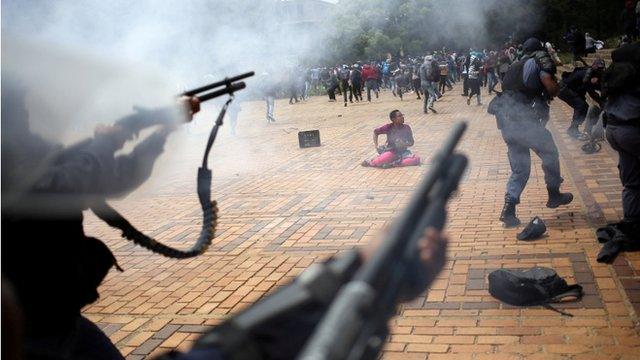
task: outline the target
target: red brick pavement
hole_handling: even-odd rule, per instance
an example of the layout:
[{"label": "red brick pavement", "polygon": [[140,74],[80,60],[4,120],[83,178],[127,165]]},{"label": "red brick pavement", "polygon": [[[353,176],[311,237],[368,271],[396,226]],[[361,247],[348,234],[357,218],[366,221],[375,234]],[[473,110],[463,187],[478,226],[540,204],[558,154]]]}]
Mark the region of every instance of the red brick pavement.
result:
[{"label": "red brick pavement", "polygon": [[[402,103],[387,91],[371,104],[355,104],[346,108],[318,96],[296,106],[277,101],[275,125],[263,120],[264,105],[260,102],[243,104],[236,138],[223,133],[214,149],[212,165],[214,172],[213,195],[219,200],[221,219],[214,245],[203,257],[179,261],[156,256],[119,238],[118,234],[88,215],[86,232],[104,239],[113,250],[125,273],[111,272],[100,290],[102,297],[83,312],[102,327],[128,359],[138,359],[170,349],[186,349],[201,332],[298,275],[307,266],[337,252],[370,241],[403,209],[416,185],[430,165],[384,170],[359,167],[361,160],[374,155],[371,139],[372,128],[386,122],[389,111],[399,107],[414,130],[416,141],[413,151],[428,160],[456,120],[467,119],[470,126],[459,149],[470,156],[470,168],[450,209],[448,262],[429,292],[404,307],[392,322],[392,331],[383,359],[636,359],[640,344],[638,329],[640,257],[633,254],[619,257],[612,267],[595,262],[598,247],[593,233],[596,226],[621,216],[615,154],[606,149],[595,155],[582,154],[578,144],[563,135],[571,113],[565,105],[554,101],[551,128],[560,148],[565,188],[577,195],[571,205],[554,210],[545,208],[546,193],[539,160],[534,157],[532,175],[518,210],[523,222],[539,214],[550,229],[545,237],[535,242],[518,242],[514,235],[521,229],[502,229],[498,216],[509,171],[505,146],[486,107],[467,106],[457,88],[435,104],[439,114],[422,115],[420,102],[407,95]],[[173,246],[186,247],[191,244],[200,224],[195,188],[195,172],[206,138],[206,129],[215,114],[205,111],[186,134],[178,135],[167,146],[167,156],[149,184],[125,200],[114,203],[140,229]],[[542,308],[518,308],[499,303],[487,294],[487,272],[499,268],[523,268],[535,265],[551,266],[564,276],[583,285],[587,294],[581,302],[561,306],[576,316],[569,318]],[[298,149],[297,130],[321,129],[322,148]]]}]

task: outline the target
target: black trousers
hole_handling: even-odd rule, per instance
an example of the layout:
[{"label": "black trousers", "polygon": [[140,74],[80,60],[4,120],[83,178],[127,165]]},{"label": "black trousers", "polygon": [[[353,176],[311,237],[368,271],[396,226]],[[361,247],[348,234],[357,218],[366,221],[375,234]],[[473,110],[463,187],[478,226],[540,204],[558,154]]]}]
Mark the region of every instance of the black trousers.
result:
[{"label": "black trousers", "polygon": [[582,97],[567,87],[563,87],[560,92],[558,96],[560,99],[566,103],[574,110],[571,125],[576,127],[583,123],[586,117],[589,107],[589,106],[584,97]]},{"label": "black trousers", "polygon": [[336,83],[331,85],[330,85],[327,90],[328,94],[330,100],[336,100],[336,97],[335,92],[338,87],[338,84]]},{"label": "black trousers", "polygon": [[467,74],[463,74],[463,94],[464,96],[468,96],[469,91],[468,76]]},{"label": "black trousers", "polygon": [[419,78],[412,80],[412,86],[414,91],[417,95],[417,99],[420,99],[421,89],[421,83]]},{"label": "black trousers", "polygon": [[350,101],[352,101],[352,98],[355,97],[356,101],[362,101],[362,86],[361,82],[354,82],[351,87],[351,92],[349,98]]},{"label": "black trousers", "polygon": [[[349,81],[347,80],[341,80],[342,90],[343,91],[344,103],[347,103],[348,97],[352,97],[353,96],[351,92],[352,91],[350,86],[349,85]],[[349,94],[346,93],[349,92]]]},{"label": "black trousers", "polygon": [[609,124],[606,128],[606,136],[607,140],[613,149],[617,151],[619,155],[619,161],[618,166],[620,178],[623,186],[622,197],[622,203],[624,218],[633,221],[640,221],[640,125],[615,125]]}]

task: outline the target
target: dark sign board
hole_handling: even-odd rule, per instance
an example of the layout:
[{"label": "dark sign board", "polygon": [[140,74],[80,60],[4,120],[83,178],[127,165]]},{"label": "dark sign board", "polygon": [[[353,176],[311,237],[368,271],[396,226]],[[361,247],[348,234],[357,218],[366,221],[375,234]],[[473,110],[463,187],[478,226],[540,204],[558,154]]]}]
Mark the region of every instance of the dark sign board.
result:
[{"label": "dark sign board", "polygon": [[312,130],[308,131],[304,131],[298,132],[299,144],[300,148],[317,147],[321,146],[320,139],[320,135],[319,130]]}]

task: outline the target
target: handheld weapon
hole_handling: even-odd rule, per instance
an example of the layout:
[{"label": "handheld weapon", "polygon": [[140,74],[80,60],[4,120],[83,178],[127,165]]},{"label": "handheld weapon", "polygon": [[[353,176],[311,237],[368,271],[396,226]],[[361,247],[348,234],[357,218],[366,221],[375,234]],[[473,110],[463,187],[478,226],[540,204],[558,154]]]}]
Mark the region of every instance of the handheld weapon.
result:
[{"label": "handheld weapon", "polygon": [[[458,123],[434,159],[431,169],[417,189],[409,205],[396,221],[387,237],[370,260],[361,266],[358,253],[353,251],[323,264],[314,264],[290,284],[280,289],[206,333],[194,345],[194,350],[219,349],[230,359],[265,358],[295,358],[308,360],[341,359],[376,359],[388,333],[387,323],[395,315],[398,304],[409,293],[411,297],[429,285],[437,275],[436,271],[425,272],[418,257],[417,242],[423,238],[427,228],[443,229],[446,218],[446,204],[456,189],[467,166],[467,157],[454,151],[466,128],[466,123]],[[303,311],[304,321],[310,323],[318,317],[313,334],[289,333],[277,343],[276,336],[263,334],[264,329],[272,328],[296,311]],[[444,245],[434,256],[435,261],[444,261]],[[416,273],[424,274],[422,278],[416,279]],[[278,352],[277,356],[270,353],[274,349]]]},{"label": "handheld weapon", "polygon": [[[200,255],[209,247],[214,237],[218,216],[217,202],[211,200],[211,183],[212,175],[211,171],[207,166],[209,154],[216,137],[219,128],[222,124],[224,116],[229,105],[233,99],[233,93],[246,87],[245,83],[238,81],[254,75],[254,71],[243,74],[188,91],[181,94],[187,96],[195,96],[202,102],[227,94],[231,95],[221,110],[209,136],[203,158],[202,165],[198,170],[197,189],[199,200],[203,215],[202,227],[196,243],[188,250],[176,249],[161,243],[138,230],[114,209],[103,200],[98,201],[91,206],[92,211],[100,218],[111,226],[120,229],[123,237],[152,251],[168,257],[177,258],[188,258]],[[135,133],[146,127],[159,124],[154,120],[146,120],[150,117],[132,115],[118,122],[126,130]],[[204,92],[223,86],[225,88],[205,93]]]}]

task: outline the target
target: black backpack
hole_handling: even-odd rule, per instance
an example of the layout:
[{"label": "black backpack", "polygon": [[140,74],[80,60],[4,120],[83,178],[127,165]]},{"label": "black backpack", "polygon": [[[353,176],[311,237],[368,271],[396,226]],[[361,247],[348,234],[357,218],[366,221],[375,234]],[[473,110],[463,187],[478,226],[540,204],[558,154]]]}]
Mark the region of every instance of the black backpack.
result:
[{"label": "black backpack", "polygon": [[556,309],[548,304],[560,302],[569,297],[574,297],[576,301],[582,298],[583,292],[581,285],[568,285],[566,281],[557,275],[553,269],[541,267],[535,267],[528,270],[519,270],[501,269],[491,272],[488,277],[489,283],[489,291],[492,296],[508,304],[519,306],[525,306],[540,305],[565,315],[572,316],[572,315]]}]

